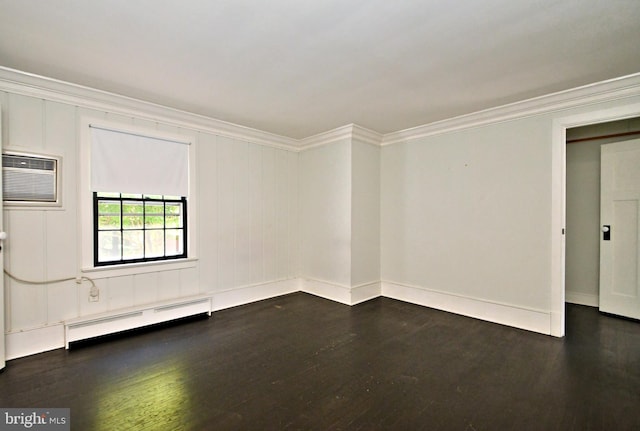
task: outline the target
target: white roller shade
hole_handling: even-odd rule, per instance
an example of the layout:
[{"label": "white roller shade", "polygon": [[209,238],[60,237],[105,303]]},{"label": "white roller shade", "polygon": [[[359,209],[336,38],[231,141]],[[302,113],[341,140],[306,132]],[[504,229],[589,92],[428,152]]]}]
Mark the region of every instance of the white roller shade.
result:
[{"label": "white roller shade", "polygon": [[189,145],[185,143],[155,138],[95,127],[91,125],[91,183],[92,191],[179,196],[188,196],[188,157]]}]

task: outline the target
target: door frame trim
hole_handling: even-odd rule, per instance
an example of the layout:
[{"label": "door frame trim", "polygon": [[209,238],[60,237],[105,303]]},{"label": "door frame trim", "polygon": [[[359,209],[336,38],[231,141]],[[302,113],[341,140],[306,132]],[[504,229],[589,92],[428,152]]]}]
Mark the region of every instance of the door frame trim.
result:
[{"label": "door frame trim", "polygon": [[562,338],[565,334],[565,266],[566,238],[563,232],[566,227],[566,130],[570,128],[636,117],[640,117],[640,103],[634,103],[606,109],[602,109],[563,117],[555,118],[552,125],[552,167],[551,242],[552,246],[551,253],[551,310],[550,323],[551,335]]}]

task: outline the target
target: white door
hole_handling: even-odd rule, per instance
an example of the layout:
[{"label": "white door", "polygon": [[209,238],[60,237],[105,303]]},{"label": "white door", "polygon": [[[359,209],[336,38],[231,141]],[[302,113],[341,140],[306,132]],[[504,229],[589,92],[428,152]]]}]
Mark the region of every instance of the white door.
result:
[{"label": "white door", "polygon": [[601,145],[601,197],[600,268],[600,311],[632,318],[640,319],[640,143],[640,139]]}]

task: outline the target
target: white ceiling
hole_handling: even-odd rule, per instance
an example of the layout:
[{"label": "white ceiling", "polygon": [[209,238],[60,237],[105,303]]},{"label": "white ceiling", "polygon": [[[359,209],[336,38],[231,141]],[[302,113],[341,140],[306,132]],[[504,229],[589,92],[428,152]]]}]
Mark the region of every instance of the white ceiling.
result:
[{"label": "white ceiling", "polygon": [[161,0],[0,0],[0,65],[161,104],[293,138],[302,138],[352,123],[383,133],[391,132],[590,83],[640,72],[640,0],[629,0]]}]

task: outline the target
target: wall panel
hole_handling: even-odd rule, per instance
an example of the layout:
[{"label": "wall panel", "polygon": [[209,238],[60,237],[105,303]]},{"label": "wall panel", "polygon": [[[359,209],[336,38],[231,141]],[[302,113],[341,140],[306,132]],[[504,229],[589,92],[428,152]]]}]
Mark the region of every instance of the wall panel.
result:
[{"label": "wall panel", "polygon": [[206,290],[205,286],[200,286],[198,281],[198,277],[199,271],[202,267],[197,267],[195,268],[189,268],[183,269],[179,271],[179,283],[180,291],[179,296],[184,297],[196,295],[205,292]]},{"label": "wall panel", "polygon": [[289,198],[288,193],[288,183],[293,180],[289,177],[288,164],[288,154],[283,151],[279,150],[276,152],[274,184],[275,196],[275,211],[278,215],[275,220],[274,228],[275,234],[275,274],[274,278],[278,280],[287,278],[289,258],[289,249],[288,245],[289,241],[288,228],[290,223],[289,219],[288,202]]},{"label": "wall panel", "polygon": [[180,275],[179,270],[174,270],[170,271],[163,271],[158,273],[158,282],[157,295],[155,299],[157,301],[161,301],[179,297],[180,295]]},{"label": "wall panel", "polygon": [[6,147],[20,147],[32,149],[41,149],[44,145],[44,101],[36,98],[10,94],[8,104],[8,139],[2,143]]},{"label": "wall panel", "polygon": [[250,242],[249,250],[251,263],[248,282],[250,284],[259,283],[263,276],[264,272],[264,248],[263,225],[263,215],[265,203],[263,192],[263,180],[262,182],[263,170],[262,147],[256,146],[249,146],[248,173],[249,201],[248,215],[250,230],[249,232]]},{"label": "wall panel", "polygon": [[249,213],[249,202],[250,198],[249,189],[249,153],[247,142],[235,141],[232,162],[230,163],[233,167],[233,183],[234,197],[233,201],[234,219],[234,242],[235,246],[234,261],[234,287],[247,285],[251,277],[251,268],[253,264],[251,257],[251,229]]},{"label": "wall panel", "polygon": [[351,277],[351,144],[350,138],[300,152],[300,238],[300,258],[301,272],[306,277],[343,286],[350,286]]},{"label": "wall panel", "polygon": [[129,275],[123,276],[112,277],[108,279],[108,288],[106,292],[107,310],[112,311],[129,307],[133,305],[135,296],[134,293],[135,292],[134,277],[136,276]]},{"label": "wall panel", "polygon": [[277,150],[265,147],[263,151],[262,188],[263,200],[263,218],[262,222],[263,236],[263,275],[266,279],[277,280],[277,259],[276,255],[277,249],[276,227],[278,210],[276,196],[276,156]]},{"label": "wall panel", "polygon": [[218,142],[217,160],[218,170],[218,252],[218,290],[228,290],[236,287],[235,281],[236,233],[235,201],[236,193],[234,180],[235,176],[235,141],[229,138],[219,137]]},{"label": "wall panel", "polygon": [[134,292],[133,305],[137,305],[148,304],[158,300],[159,292],[159,273],[153,272],[152,273],[138,274],[134,275]]},{"label": "wall panel", "polygon": [[219,199],[218,156],[216,136],[200,132],[198,136],[198,180],[200,184],[198,202],[198,211],[205,218],[200,220],[198,230],[200,238],[197,252],[200,260],[208,263],[204,265],[198,265],[200,281],[200,289],[204,292],[217,290],[219,273],[218,269],[220,244],[218,228],[219,224]]},{"label": "wall panel", "polygon": [[287,278],[293,278],[299,276],[299,253],[300,249],[299,244],[300,238],[299,231],[300,227],[299,212],[299,171],[298,167],[299,159],[299,153],[288,152],[288,170],[289,174],[288,189],[288,206],[289,222],[288,233],[289,237],[288,246],[289,264],[288,269]]}]

